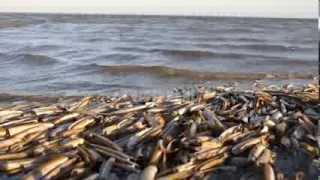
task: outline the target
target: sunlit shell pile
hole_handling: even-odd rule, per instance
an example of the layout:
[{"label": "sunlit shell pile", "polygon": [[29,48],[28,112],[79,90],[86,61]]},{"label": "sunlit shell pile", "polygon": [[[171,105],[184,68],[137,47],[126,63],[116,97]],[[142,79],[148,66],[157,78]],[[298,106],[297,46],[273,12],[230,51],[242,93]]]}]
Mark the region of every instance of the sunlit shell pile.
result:
[{"label": "sunlit shell pile", "polygon": [[119,97],[104,97],[98,96],[73,99],[52,104],[40,103],[19,103],[6,107],[0,108],[0,170],[4,176],[28,180],[37,179],[139,179],[147,180],[160,179],[208,179],[218,172],[225,171],[232,173],[238,173],[241,168],[238,179],[249,179],[251,169],[257,169],[255,178],[276,179],[285,179],[289,178],[304,179],[312,177],[309,172],[299,171],[289,174],[276,165],[281,155],[274,149],[284,152],[291,152],[294,159],[294,153],[300,152],[306,154],[310,159],[310,164],[319,161],[320,131],[320,113],[319,86],[311,84],[305,87],[296,89],[268,90],[236,91],[231,88],[199,89],[192,97],[176,96],[160,97],[131,97],[127,95]]}]

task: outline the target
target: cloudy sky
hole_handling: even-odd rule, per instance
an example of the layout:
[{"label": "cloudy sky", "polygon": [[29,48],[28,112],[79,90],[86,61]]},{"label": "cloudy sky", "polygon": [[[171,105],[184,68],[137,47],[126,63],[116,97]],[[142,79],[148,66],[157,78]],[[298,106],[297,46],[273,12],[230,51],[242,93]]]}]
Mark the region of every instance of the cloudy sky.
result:
[{"label": "cloudy sky", "polygon": [[318,18],[318,0],[0,0],[0,12],[55,12],[72,13],[94,13],[117,14],[158,14],[181,15],[221,15],[244,16],[276,17],[307,18]]}]

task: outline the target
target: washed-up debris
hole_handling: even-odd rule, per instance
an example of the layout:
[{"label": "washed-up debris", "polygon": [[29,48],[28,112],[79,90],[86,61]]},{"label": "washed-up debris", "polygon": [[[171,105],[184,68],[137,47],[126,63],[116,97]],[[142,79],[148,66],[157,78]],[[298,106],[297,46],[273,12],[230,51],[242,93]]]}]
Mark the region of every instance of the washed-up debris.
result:
[{"label": "washed-up debris", "polygon": [[[145,180],[160,179],[220,179],[225,178],[227,173],[230,179],[307,179],[314,179],[319,172],[320,160],[320,111],[319,86],[311,84],[302,88],[285,88],[281,90],[259,89],[248,91],[236,91],[229,87],[221,87],[209,90],[200,89],[191,97],[180,96],[140,98],[126,95],[121,97],[107,97],[97,96],[58,102],[54,104],[38,103],[20,103],[0,109],[0,170],[3,176],[19,179],[31,180],[36,179],[85,179],[89,180],[102,179],[141,179]],[[295,163],[303,155],[304,163]]]}]

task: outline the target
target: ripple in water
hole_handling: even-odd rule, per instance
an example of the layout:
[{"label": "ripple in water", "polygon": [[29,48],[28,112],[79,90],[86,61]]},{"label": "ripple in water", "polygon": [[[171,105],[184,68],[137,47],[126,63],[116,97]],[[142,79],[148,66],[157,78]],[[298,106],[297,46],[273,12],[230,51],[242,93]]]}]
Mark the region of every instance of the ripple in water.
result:
[{"label": "ripple in water", "polygon": [[122,16],[99,15],[16,14],[4,13],[0,16],[0,80],[1,86],[0,91],[9,91],[45,94],[68,94],[73,95],[115,92],[119,90],[136,90],[141,91],[154,89],[158,90],[206,82],[219,83],[240,81],[249,83],[256,80],[291,81],[308,82],[313,76],[317,75],[318,45],[318,35],[317,20],[307,19],[280,19],[192,17]]}]

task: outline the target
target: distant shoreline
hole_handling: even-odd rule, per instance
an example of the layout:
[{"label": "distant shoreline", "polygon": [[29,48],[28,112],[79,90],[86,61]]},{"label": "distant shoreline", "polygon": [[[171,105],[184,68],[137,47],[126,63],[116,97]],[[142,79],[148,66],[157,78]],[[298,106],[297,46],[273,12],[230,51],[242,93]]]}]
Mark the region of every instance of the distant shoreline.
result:
[{"label": "distant shoreline", "polygon": [[14,14],[18,14],[41,15],[60,15],[79,16],[83,15],[86,16],[134,16],[153,17],[175,17],[180,18],[178,17],[198,18],[242,18],[261,19],[270,19],[289,20],[319,20],[316,18],[307,18],[301,17],[303,18],[299,18],[293,17],[295,18],[285,17],[264,17],[244,16],[237,16],[225,15],[227,16],[221,15],[222,16],[216,15],[211,16],[207,15],[187,15],[189,14],[184,15],[166,14],[136,14],[108,13],[92,13],[86,12],[88,13],[84,13],[76,12],[78,13],[66,12],[19,12],[15,11],[9,12],[10,11],[6,12],[0,12],[0,14],[10,14],[10,15]]}]

